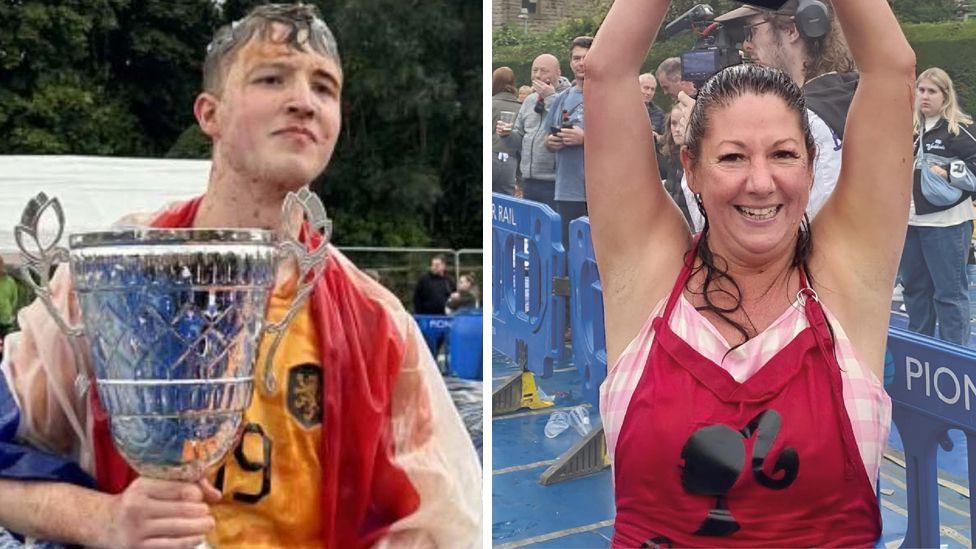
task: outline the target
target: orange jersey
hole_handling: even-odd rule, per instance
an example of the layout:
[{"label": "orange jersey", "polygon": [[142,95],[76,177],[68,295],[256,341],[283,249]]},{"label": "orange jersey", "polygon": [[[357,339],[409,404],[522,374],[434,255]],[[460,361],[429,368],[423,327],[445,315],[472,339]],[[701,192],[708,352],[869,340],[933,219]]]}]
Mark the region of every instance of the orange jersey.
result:
[{"label": "orange jersey", "polygon": [[[322,430],[322,375],[319,346],[307,302],[292,321],[274,358],[273,365],[278,390],[268,396],[263,389],[264,363],[273,335],[264,336],[254,370],[255,386],[251,404],[244,416],[244,431],[238,445],[226,458],[222,467],[210,477],[223,494],[223,500],[212,507],[217,527],[208,541],[218,547],[322,547],[323,539],[321,512],[322,480],[320,461],[320,449]],[[295,284],[277,286],[272,296],[267,317],[272,322],[280,321],[285,315],[294,295]]]}]

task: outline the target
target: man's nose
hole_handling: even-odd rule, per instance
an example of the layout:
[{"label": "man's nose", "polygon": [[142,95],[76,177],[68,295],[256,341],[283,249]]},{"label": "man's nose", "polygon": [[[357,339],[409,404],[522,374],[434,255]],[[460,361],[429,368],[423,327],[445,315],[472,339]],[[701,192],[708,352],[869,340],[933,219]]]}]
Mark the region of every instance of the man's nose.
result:
[{"label": "man's nose", "polygon": [[292,87],[290,96],[286,105],[287,113],[303,118],[308,118],[314,115],[315,109],[313,99],[313,92],[308,82],[298,81]]}]

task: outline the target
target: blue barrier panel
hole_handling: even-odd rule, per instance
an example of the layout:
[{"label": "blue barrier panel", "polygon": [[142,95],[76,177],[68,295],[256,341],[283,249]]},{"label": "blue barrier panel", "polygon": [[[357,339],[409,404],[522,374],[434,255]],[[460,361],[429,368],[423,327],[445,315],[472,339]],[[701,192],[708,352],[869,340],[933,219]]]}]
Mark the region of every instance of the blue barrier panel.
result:
[{"label": "blue barrier panel", "polygon": [[453,317],[445,315],[430,315],[416,314],[414,317],[428,346],[436,359],[438,349],[442,343],[446,343],[451,327],[453,321]]},{"label": "blue barrier panel", "polygon": [[583,397],[599,410],[599,388],[607,374],[607,356],[606,351],[602,289],[592,244],[588,217],[583,217],[569,222],[569,256],[568,267],[571,291],[570,297],[573,359],[581,377]]},{"label": "blue barrier panel", "polygon": [[[893,402],[893,420],[901,436],[905,451],[908,510],[908,525],[903,547],[938,547],[940,543],[940,526],[937,475],[937,447],[949,428],[959,428],[967,437],[969,479],[970,489],[976,488],[976,415],[972,412],[976,405],[976,351],[952,345],[897,328],[890,328],[887,347],[893,358],[895,367],[893,380],[887,388]],[[970,517],[976,517],[976,500],[970,498]],[[971,522],[971,532],[976,526]]]},{"label": "blue barrier panel", "polygon": [[566,255],[562,245],[560,219],[547,205],[498,194],[492,194],[492,298],[493,310],[492,319],[493,349],[518,362],[524,361],[528,370],[544,378],[552,375],[553,364],[562,359],[565,352],[563,344],[566,320],[567,297],[554,293],[554,278],[566,277]]},{"label": "blue barrier panel", "polygon": [[450,368],[458,377],[475,380],[482,380],[482,332],[483,317],[481,310],[464,310],[454,316],[449,338],[449,362]]}]

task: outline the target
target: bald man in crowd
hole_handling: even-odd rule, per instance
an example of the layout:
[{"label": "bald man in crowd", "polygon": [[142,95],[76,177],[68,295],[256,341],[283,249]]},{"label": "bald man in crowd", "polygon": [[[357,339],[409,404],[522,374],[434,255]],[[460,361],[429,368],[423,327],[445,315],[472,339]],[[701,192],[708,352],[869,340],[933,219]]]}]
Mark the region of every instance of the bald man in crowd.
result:
[{"label": "bald man in crowd", "polygon": [[520,167],[522,178],[523,198],[547,204],[555,210],[554,194],[555,182],[555,154],[546,148],[545,144],[548,128],[543,126],[543,122],[556,94],[570,87],[570,83],[566,78],[562,77],[558,59],[550,54],[542,54],[535,58],[532,65],[531,74],[533,92],[523,101],[513,126],[510,130],[502,124],[496,125],[496,133],[506,142],[510,150],[520,151]]},{"label": "bald man in crowd", "polygon": [[643,100],[645,104],[651,123],[654,134],[658,139],[664,132],[664,127],[665,113],[660,107],[653,103],[653,99],[656,92],[657,85],[657,81],[652,73],[644,73],[638,76],[638,80]]},{"label": "bald man in crowd", "polygon": [[691,97],[694,97],[696,90],[695,85],[691,82],[682,79],[682,71],[681,62],[679,57],[670,57],[661,62],[656,72],[657,79],[660,86],[671,99],[673,102],[677,102],[678,95],[682,90]]}]

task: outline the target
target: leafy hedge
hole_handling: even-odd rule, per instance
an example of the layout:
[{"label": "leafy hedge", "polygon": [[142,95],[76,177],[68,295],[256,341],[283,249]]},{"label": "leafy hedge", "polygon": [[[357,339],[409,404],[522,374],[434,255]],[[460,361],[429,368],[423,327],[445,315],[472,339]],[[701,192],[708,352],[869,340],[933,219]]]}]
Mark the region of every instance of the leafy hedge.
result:
[{"label": "leafy hedge", "polygon": [[904,25],[903,29],[916,54],[916,65],[919,73],[931,67],[939,67],[945,70],[953,80],[962,109],[970,114],[976,114],[976,39],[976,21],[937,24],[929,23]]},{"label": "leafy hedge", "polygon": [[[936,66],[945,69],[953,79],[962,108],[970,114],[976,113],[976,46],[976,21],[965,22],[902,24],[905,34],[916,53],[918,72]],[[502,66],[510,66],[515,73],[517,83],[521,85],[530,81],[531,62],[537,55],[547,52],[555,54],[561,60],[563,75],[570,74],[566,45],[576,36],[585,34],[594,35],[602,19],[602,13],[596,13],[564,22],[548,33],[524,38],[519,30],[505,27],[495,31],[495,46],[493,52],[493,69]],[[692,40],[690,36],[686,35],[656,43],[649,53],[643,65],[643,71],[653,71],[664,58],[678,55],[690,47]],[[503,46],[498,43],[507,36],[516,36],[520,39],[517,45]],[[667,107],[668,100],[666,95],[659,93],[654,100],[663,107]]]}]

